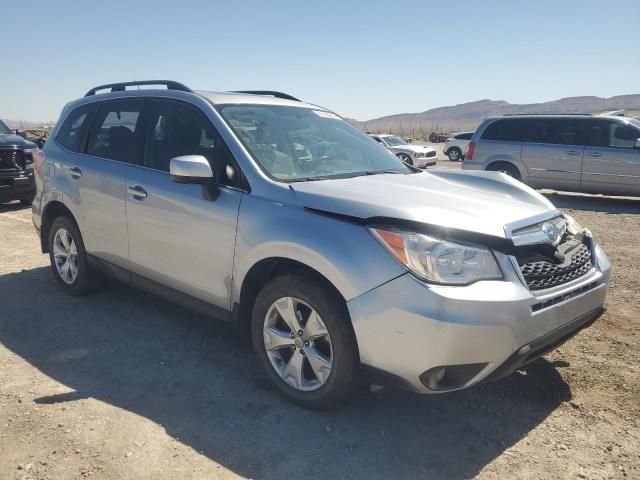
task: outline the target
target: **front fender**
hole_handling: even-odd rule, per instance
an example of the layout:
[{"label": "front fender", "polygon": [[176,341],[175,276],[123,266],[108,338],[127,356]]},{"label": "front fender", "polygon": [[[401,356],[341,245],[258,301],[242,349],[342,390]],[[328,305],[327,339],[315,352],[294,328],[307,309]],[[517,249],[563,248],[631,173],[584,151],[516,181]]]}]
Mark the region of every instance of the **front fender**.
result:
[{"label": "front fender", "polygon": [[314,212],[297,205],[287,205],[249,194],[244,197],[239,212],[233,280],[232,303],[238,302],[243,281],[251,268],[262,260],[278,257],[297,261],[315,270],[328,279],[347,301],[406,272],[370,234],[364,226]]}]

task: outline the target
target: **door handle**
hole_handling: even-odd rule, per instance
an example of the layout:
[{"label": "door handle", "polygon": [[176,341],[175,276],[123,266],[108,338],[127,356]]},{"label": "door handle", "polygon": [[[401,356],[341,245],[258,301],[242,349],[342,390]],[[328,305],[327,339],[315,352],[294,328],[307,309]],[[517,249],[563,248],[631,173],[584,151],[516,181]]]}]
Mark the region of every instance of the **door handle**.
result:
[{"label": "door handle", "polygon": [[68,167],[66,170],[67,174],[73,178],[78,178],[82,177],[82,170],[77,167]]},{"label": "door handle", "polygon": [[601,153],[597,152],[590,152],[590,153],[585,154],[591,157],[601,157],[602,155]]},{"label": "door handle", "polygon": [[133,185],[135,186],[129,186],[128,189],[128,193],[132,195],[135,198],[139,200],[147,198],[147,192],[142,186],[138,185]]},{"label": "door handle", "polygon": [[577,156],[582,155],[582,152],[573,150],[570,150],[566,152],[567,155],[572,156]]}]

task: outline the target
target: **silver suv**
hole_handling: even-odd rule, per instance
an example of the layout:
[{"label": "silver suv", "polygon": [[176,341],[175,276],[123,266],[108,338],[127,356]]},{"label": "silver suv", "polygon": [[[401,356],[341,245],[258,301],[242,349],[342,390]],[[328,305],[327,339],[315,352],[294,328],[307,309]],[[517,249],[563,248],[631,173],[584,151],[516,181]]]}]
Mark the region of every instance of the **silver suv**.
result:
[{"label": "silver suv", "polygon": [[[609,261],[590,233],[540,195],[502,173],[446,171],[425,172],[409,166],[333,112],[277,92],[229,93],[195,92],[176,82],[156,81],[102,86],[66,106],[35,168],[37,188],[32,218],[59,285],[74,296],[96,289],[104,273],[233,323],[239,335],[251,340],[258,360],[274,383],[288,398],[310,407],[326,407],[342,401],[361,383],[386,383],[423,393],[445,392],[500,378],[559,345],[595,320],[603,310],[610,269]],[[126,89],[148,84],[162,84],[168,88]]]},{"label": "silver suv", "polygon": [[617,195],[640,195],[640,120],[621,117],[581,115],[519,115],[490,118],[484,121],[473,136],[466,152],[462,169],[501,171],[535,188],[548,188],[560,190]]}]

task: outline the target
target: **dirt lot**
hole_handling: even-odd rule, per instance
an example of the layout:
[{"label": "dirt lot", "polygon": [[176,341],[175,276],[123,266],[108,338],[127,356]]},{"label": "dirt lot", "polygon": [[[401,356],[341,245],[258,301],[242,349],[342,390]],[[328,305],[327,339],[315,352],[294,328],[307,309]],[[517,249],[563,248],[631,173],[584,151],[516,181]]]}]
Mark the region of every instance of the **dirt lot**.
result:
[{"label": "dirt lot", "polygon": [[599,322],[523,372],[499,382],[448,395],[422,396],[399,392],[364,393],[339,411],[311,412],[290,405],[276,393],[259,370],[250,352],[235,341],[228,326],[115,282],[91,297],[70,298],[59,291],[48,269],[48,258],[40,254],[29,211],[16,204],[0,206],[0,479],[142,478],[147,479],[312,478],[551,478],[640,478],[640,269],[640,200],[549,193],[549,198],[592,230],[615,264],[607,311]]}]

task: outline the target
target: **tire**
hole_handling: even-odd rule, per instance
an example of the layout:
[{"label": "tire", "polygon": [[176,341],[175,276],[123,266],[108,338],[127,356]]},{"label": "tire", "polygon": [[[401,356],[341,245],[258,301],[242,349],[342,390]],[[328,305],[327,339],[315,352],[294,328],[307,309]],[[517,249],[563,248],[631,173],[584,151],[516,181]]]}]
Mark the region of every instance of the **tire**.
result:
[{"label": "tire", "polygon": [[414,165],[413,162],[413,161],[410,156],[405,153],[401,153],[403,152],[397,154],[397,157],[404,162],[412,166]]},{"label": "tire", "polygon": [[[93,291],[100,286],[102,278],[100,273],[90,267],[81,234],[74,220],[67,216],[60,216],[54,220],[49,230],[48,246],[51,265],[53,275],[66,292],[74,296],[84,295]],[[63,276],[56,261],[60,262],[67,258],[70,265],[67,269],[69,276]],[[64,232],[68,232],[69,236],[66,243],[71,247],[66,250],[63,240]],[[66,257],[60,251],[65,250]],[[76,274],[72,275],[74,267]],[[70,237],[72,243],[68,242]],[[73,250],[76,252],[74,257]],[[64,267],[61,268],[64,273]]]},{"label": "tire", "polygon": [[24,206],[31,206],[32,204],[33,199],[31,196],[30,198],[22,199],[20,199],[20,204]]},{"label": "tire", "polygon": [[460,161],[462,158],[462,151],[457,147],[452,147],[448,150],[447,155],[450,161]]},{"label": "tire", "polygon": [[504,173],[513,178],[519,181],[521,180],[521,176],[519,170],[513,165],[509,163],[503,162],[498,162],[490,165],[487,168],[488,171],[496,171]]},{"label": "tire", "polygon": [[[318,409],[330,408],[348,400],[357,387],[356,382],[359,360],[355,339],[344,300],[319,279],[306,275],[287,274],[273,278],[258,294],[252,312],[252,343],[257,356],[268,376],[288,399],[304,407]],[[292,311],[304,335],[294,333],[280,311]],[[315,312],[321,321],[310,325],[311,311]],[[267,342],[273,342],[272,337],[279,346],[267,351]],[[327,331],[328,338],[318,335],[321,331]],[[272,336],[266,333],[267,329],[278,334]],[[287,372],[301,372],[298,376]],[[301,365],[298,369],[290,365]],[[326,365],[330,366],[327,373]]]}]

